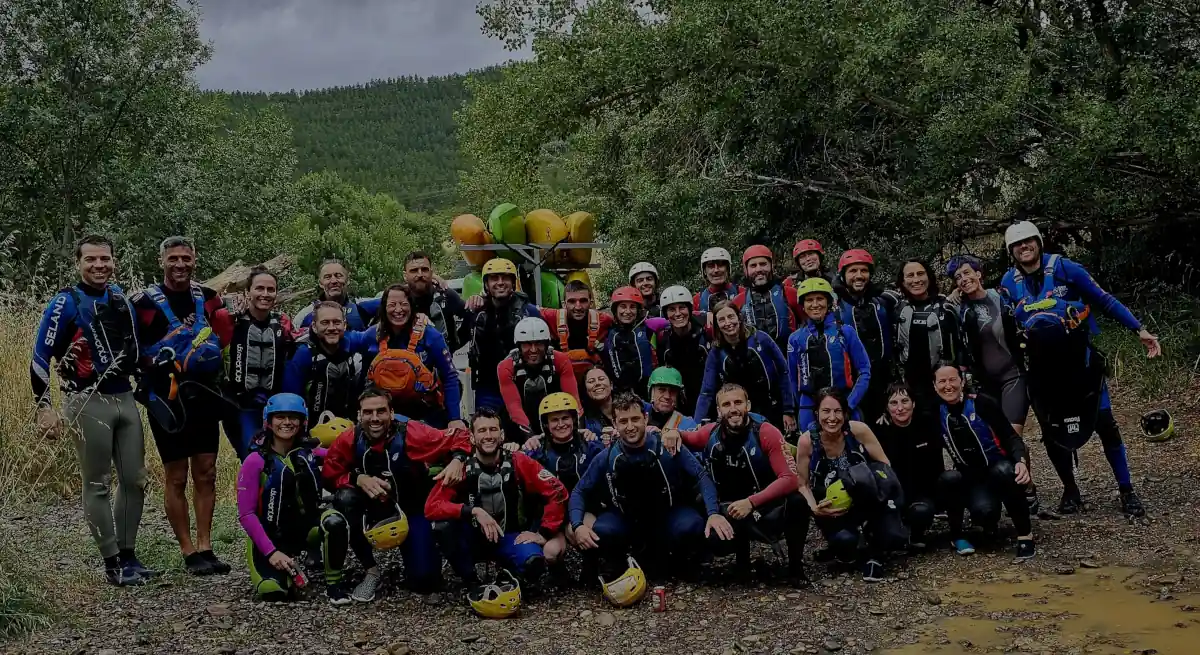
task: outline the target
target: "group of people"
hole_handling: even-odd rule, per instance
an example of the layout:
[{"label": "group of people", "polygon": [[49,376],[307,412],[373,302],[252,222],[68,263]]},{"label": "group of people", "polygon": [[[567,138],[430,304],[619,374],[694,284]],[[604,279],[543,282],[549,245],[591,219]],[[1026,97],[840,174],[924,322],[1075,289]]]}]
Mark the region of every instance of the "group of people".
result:
[{"label": "group of people", "polygon": [[[241,460],[237,500],[254,591],[266,598],[287,598],[311,574],[322,570],[330,603],[370,602],[381,581],[377,551],[399,549],[407,586],[424,595],[443,589],[443,558],[470,589],[469,602],[483,616],[507,616],[546,579],[568,583],[567,552],[581,553],[583,581],[599,579],[605,598],[624,607],[645,595],[648,577],[696,578],[699,562],[712,555],[734,555],[733,574],[750,573],[752,541],[787,549],[787,582],[808,584],[802,557],[811,521],[826,541],[814,560],[858,567],[865,581],[883,580],[889,556],[925,547],[937,513],[945,512],[952,548],[962,556],[975,552],[963,518],[986,536],[996,534],[1003,509],[1015,527],[1017,560],[1033,558],[1037,493],[1022,430],[1032,406],[1050,459],[1064,486],[1058,512],[1073,513],[1084,505],[1073,472],[1079,448],[1096,432],[1115,476],[1124,513],[1143,515],[1107,391],[1104,356],[1092,346],[1095,306],[1138,334],[1153,358],[1159,342],[1078,264],[1044,249],[1037,226],[1022,221],[1004,235],[1013,263],[996,289],[985,288],[983,262],[970,254],[952,257],[945,272],[956,291],[941,296],[933,268],[916,258],[902,263],[892,289],[882,285],[871,253],[848,249],[830,271],[820,242],[804,238],[792,249],[795,273],[780,274],[771,248],[756,244],[743,252],[739,282],[728,250],[710,247],[699,258],[705,287],[661,286],[655,265],[639,261],[603,311],[586,282],[567,282],[561,309],[538,308],[520,289],[521,272],[509,259],[492,259],[482,267],[483,293],[463,299],[435,274],[429,255],[415,251],[404,259],[404,279],[373,298],[353,298],[348,266],[330,259],[318,269],[319,296],[291,319],[277,308],[278,282],[273,272],[256,267],[236,311],[193,279],[198,255],[188,238],[170,237],[159,246],[163,280],[130,297],[114,284],[113,243],[102,236],[84,237],[75,250],[81,280],[49,301],[34,345],[31,374],[40,430],[53,436],[69,425],[77,436],[85,510],[111,584],[139,585],[154,575],[134,554],[146,479],[139,404],[143,406],[165,470],[164,506],[190,574],[228,573],[210,546],[220,428]],[[451,354],[466,346],[473,407],[463,407],[465,387]],[[53,359],[65,393],[60,412],[48,395]],[[350,552],[364,571],[352,590],[342,578]],[[495,562],[503,573],[483,585],[475,563]],[[193,484],[194,539],[185,495],[189,473]],[[115,462],[118,484],[111,504],[109,476]]]}]

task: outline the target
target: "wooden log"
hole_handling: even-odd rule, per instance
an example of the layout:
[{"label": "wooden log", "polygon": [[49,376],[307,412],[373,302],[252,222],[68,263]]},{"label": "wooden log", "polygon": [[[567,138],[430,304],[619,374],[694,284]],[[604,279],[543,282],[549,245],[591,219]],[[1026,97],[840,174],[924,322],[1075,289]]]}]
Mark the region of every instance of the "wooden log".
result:
[{"label": "wooden log", "polygon": [[[225,295],[244,291],[246,287],[246,279],[252,268],[241,260],[237,260],[223,271],[212,278],[203,282],[204,285],[215,290],[218,294]],[[265,268],[278,275],[292,265],[292,260],[287,254],[281,254],[261,264]]]}]

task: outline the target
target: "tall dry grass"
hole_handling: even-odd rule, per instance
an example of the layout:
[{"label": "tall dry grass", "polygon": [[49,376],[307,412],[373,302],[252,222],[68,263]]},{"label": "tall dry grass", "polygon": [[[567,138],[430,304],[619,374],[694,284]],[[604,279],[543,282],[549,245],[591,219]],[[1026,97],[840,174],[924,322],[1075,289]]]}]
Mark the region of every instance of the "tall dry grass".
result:
[{"label": "tall dry grass", "polygon": [[[80,513],[61,510],[81,507],[81,477],[75,449],[76,434],[68,424],[61,437],[52,440],[38,433],[29,375],[31,349],[39,316],[32,308],[0,308],[0,640],[37,630],[60,618],[70,619],[70,607],[105,601],[114,592],[99,582],[99,557]],[[229,448],[223,448],[218,463],[218,507],[214,527],[214,541],[227,546],[237,537],[235,499],[238,462]],[[139,554],[148,565],[170,572],[179,570],[182,559],[170,531],[161,520],[155,524],[144,522],[139,535]],[[146,508],[161,506],[163,468],[147,426],[143,420],[148,476]],[[60,407],[61,394],[55,389],[54,403]]]}]

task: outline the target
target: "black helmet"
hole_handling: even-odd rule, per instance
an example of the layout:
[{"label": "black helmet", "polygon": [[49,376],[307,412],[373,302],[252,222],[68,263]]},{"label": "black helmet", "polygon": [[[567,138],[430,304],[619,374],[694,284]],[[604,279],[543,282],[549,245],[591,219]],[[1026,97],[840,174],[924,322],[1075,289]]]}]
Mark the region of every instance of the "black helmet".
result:
[{"label": "black helmet", "polygon": [[1173,418],[1167,410],[1163,409],[1159,409],[1148,412],[1141,417],[1141,427],[1147,440],[1154,442],[1165,441],[1171,438],[1174,433],[1174,429]]}]

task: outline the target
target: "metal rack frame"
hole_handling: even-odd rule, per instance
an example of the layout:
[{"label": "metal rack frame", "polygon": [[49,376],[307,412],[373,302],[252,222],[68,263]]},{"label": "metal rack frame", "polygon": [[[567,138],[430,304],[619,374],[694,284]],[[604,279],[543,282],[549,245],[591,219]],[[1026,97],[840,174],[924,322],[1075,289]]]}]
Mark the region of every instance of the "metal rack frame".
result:
[{"label": "metal rack frame", "polygon": [[606,244],[597,242],[573,243],[562,241],[555,243],[509,244],[502,243],[458,246],[459,250],[468,252],[485,251],[508,251],[518,254],[533,270],[534,301],[539,307],[542,303],[541,273],[545,271],[569,271],[587,269],[599,269],[600,265],[591,263],[583,266],[545,266],[546,261],[560,246],[566,249],[600,250],[606,248]]}]

